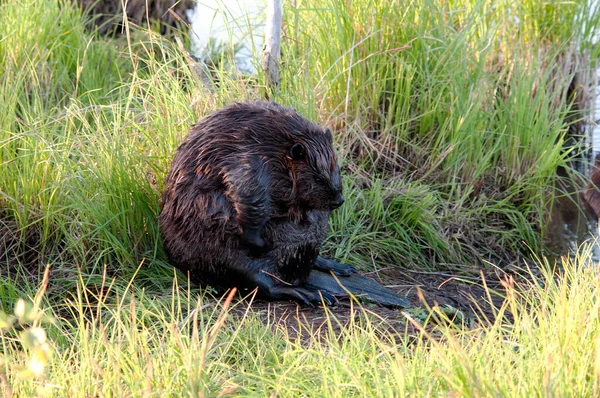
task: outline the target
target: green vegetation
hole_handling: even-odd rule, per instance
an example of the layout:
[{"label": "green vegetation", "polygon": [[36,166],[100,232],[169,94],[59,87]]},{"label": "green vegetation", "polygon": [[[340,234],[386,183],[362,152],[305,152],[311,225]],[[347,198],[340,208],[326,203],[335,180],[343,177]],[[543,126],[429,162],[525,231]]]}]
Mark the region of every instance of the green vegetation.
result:
[{"label": "green vegetation", "polygon": [[[0,391],[5,395],[107,396],[229,394],[365,396],[414,395],[597,395],[600,370],[598,351],[598,281],[585,250],[577,260],[565,262],[561,277],[553,278],[543,260],[535,263],[543,275],[507,288],[507,298],[494,319],[480,319],[465,328],[441,323],[431,332],[389,334],[384,321],[364,313],[336,336],[332,330],[295,340],[284,327],[263,323],[257,314],[238,309],[229,315],[228,304],[213,307],[168,266],[160,244],[157,220],[160,192],[173,152],[192,123],[216,108],[234,101],[261,98],[266,92],[261,77],[232,77],[225,49],[209,74],[219,83],[207,87],[196,74],[181,46],[147,30],[131,28],[122,39],[103,38],[86,30],[83,16],[70,2],[55,0],[1,1],[0,6],[0,311]],[[270,98],[293,107],[334,131],[344,170],[347,203],[334,214],[327,251],[366,270],[385,267],[466,272],[491,260],[494,264],[543,251],[543,226],[553,199],[560,194],[556,172],[577,155],[577,147],[565,148],[570,125],[583,117],[574,106],[582,89],[571,83],[591,70],[599,53],[592,40],[600,27],[600,11],[584,1],[454,1],[418,0],[414,2],[313,0],[286,4],[280,90]],[[50,265],[48,284],[36,295],[46,263]],[[30,308],[19,299],[36,296]]]},{"label": "green vegetation", "polygon": [[[3,334],[0,378],[8,381],[0,390],[10,384],[14,396],[184,396],[318,396],[322,397],[371,396],[597,396],[600,388],[600,309],[598,299],[600,284],[595,267],[590,266],[589,249],[583,249],[578,260],[565,260],[563,273],[557,278],[549,271],[531,283],[507,284],[507,299],[497,311],[495,320],[480,318],[476,327],[468,329],[455,327],[441,311],[434,309],[425,325],[438,321],[435,331],[418,333],[411,338],[406,337],[403,330],[390,334],[385,321],[359,307],[353,310],[357,315],[339,333],[334,330],[336,320],[331,318],[321,333],[307,331],[304,339],[290,336],[288,329],[270,323],[265,326],[256,313],[243,311],[245,304],[238,302],[236,312],[227,309],[228,302],[215,303],[176,287],[151,296],[131,283],[131,289],[116,290],[110,277],[103,292],[92,292],[79,283],[61,304],[46,309],[45,315],[55,317],[55,326],[46,328],[52,349],[48,354],[35,356],[22,349],[21,342],[34,332],[42,336],[39,346],[44,340],[38,323],[16,338],[14,332]],[[44,370],[33,381],[25,369]]]}]

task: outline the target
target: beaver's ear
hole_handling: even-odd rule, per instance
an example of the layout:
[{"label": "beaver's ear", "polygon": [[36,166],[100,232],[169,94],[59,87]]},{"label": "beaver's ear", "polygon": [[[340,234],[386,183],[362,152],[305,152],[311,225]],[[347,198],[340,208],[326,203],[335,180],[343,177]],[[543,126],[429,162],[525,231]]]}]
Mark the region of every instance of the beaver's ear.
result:
[{"label": "beaver's ear", "polygon": [[306,152],[304,145],[300,143],[296,143],[291,147],[290,151],[290,155],[293,160],[301,160],[305,158]]},{"label": "beaver's ear", "polygon": [[332,143],[332,134],[330,130],[328,129],[326,129],[325,132],[325,134],[330,143]]}]

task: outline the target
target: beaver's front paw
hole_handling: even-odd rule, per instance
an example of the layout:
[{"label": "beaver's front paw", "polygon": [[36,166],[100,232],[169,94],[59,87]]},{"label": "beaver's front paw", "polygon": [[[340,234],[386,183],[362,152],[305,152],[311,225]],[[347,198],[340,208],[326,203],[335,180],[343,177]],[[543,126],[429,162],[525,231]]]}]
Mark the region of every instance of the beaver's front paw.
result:
[{"label": "beaver's front paw", "polygon": [[266,252],[269,248],[266,242],[262,237],[262,232],[258,229],[247,229],[242,237],[242,241],[248,249],[250,254],[253,256],[258,256]]}]

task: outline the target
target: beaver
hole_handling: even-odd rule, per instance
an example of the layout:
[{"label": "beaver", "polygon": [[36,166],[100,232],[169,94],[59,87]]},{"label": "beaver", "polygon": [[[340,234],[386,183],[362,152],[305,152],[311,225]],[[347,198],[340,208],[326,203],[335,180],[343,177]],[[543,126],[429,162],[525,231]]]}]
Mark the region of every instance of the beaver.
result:
[{"label": "beaver", "polygon": [[354,274],[354,266],[319,256],[328,229],[330,213],[344,202],[340,172],[330,130],[322,128],[298,114],[295,110],[272,102],[240,102],[219,109],[195,124],[177,150],[166,179],[159,220],[164,247],[171,263],[189,275],[191,281],[220,288],[257,289],[258,295],[270,300],[292,299],[310,306],[323,300],[328,305],[336,302],[334,295],[306,283],[313,268],[343,276]]}]

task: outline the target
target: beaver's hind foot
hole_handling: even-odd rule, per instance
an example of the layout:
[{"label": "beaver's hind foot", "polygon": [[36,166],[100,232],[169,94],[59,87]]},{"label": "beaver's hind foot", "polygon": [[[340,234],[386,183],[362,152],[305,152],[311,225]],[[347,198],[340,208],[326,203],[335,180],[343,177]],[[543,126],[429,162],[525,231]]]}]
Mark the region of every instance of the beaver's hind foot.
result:
[{"label": "beaver's hind foot", "polygon": [[328,259],[323,257],[318,257],[314,264],[313,268],[325,272],[331,271],[335,274],[339,276],[349,276],[357,272],[354,266],[350,264],[341,263],[336,260],[332,259]]}]

